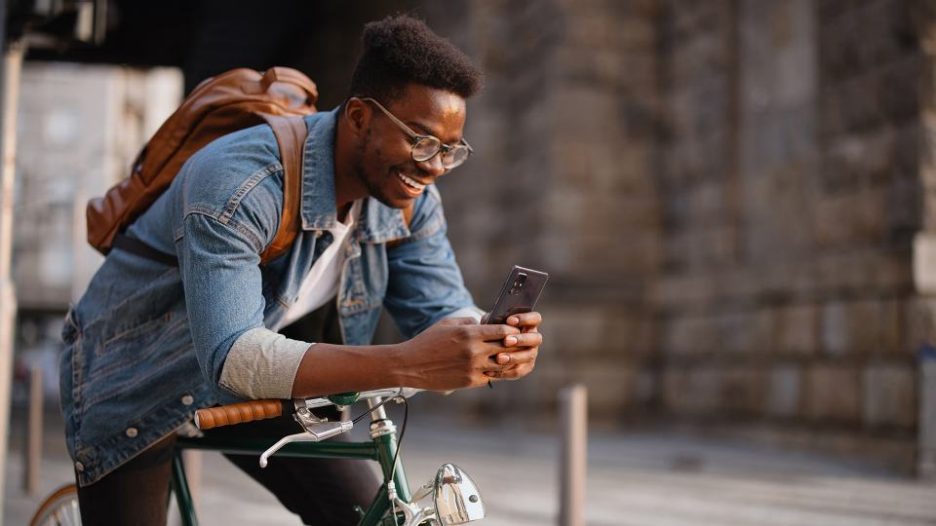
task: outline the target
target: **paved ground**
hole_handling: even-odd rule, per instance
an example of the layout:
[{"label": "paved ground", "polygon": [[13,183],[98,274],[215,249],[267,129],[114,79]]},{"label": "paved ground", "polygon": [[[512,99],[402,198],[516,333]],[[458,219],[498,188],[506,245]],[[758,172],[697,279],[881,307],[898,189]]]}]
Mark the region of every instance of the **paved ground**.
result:
[{"label": "paved ground", "polygon": [[[587,497],[589,526],[785,525],[851,526],[936,524],[936,487],[817,457],[764,450],[745,445],[694,440],[674,435],[591,433]],[[554,437],[516,431],[465,429],[445,420],[428,420],[413,416],[406,434],[403,453],[412,485],[428,480],[442,462],[454,462],[467,470],[479,485],[488,508],[487,526],[540,526],[556,523],[558,443]],[[209,526],[242,524],[295,525],[299,521],[282,510],[273,498],[214,453],[204,453],[204,479],[200,499],[202,523]],[[3,523],[11,525],[25,524],[39,499],[24,496],[19,486],[22,466],[18,451],[9,456]],[[53,418],[49,424],[42,475],[43,493],[69,478],[70,468]],[[14,436],[14,449],[22,442]]]}]

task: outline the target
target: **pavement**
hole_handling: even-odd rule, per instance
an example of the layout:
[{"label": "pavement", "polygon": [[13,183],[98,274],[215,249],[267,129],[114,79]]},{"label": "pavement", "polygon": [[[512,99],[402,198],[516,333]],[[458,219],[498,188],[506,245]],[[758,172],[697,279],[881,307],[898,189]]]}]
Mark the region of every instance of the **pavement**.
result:
[{"label": "pavement", "polygon": [[[686,526],[691,525],[810,526],[936,525],[936,486],[904,478],[866,466],[810,455],[772,450],[745,443],[705,440],[667,433],[592,431],[589,436],[589,460],[586,498],[588,526]],[[451,461],[466,470],[480,487],[488,511],[487,526],[537,526],[557,524],[559,443],[556,435],[515,429],[471,427],[452,419],[423,416],[412,410],[401,451],[412,487],[431,479],[440,464]],[[245,524],[296,525],[300,522],[280,507],[274,497],[243,475],[218,454],[205,451],[199,495],[200,523],[208,526]],[[70,478],[71,470],[55,415],[47,417],[40,490],[36,496],[26,496],[19,483],[22,479],[21,434],[14,425],[7,465],[3,515],[5,525],[25,525],[42,496]],[[359,437],[366,437],[366,425],[352,431]]]}]

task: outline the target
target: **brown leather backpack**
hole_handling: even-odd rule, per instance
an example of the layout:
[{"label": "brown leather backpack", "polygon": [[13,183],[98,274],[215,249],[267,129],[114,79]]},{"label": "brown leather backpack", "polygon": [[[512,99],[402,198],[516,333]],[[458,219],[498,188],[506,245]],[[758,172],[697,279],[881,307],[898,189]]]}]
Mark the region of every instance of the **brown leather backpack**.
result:
[{"label": "brown leather backpack", "polygon": [[307,132],[302,116],[314,113],[318,94],[316,85],[307,76],[292,68],[274,67],[262,73],[244,68],[235,69],[204,81],[195,88],[173,115],[169,117],[144,147],[134,163],[130,176],[108,190],[103,197],[90,200],[86,212],[89,243],[105,255],[113,248],[121,233],[165,191],[188,158],[214,139],[237,130],[266,122],[273,128],[280,149],[284,171],[284,205],[279,228],[272,242],[260,256],[263,263],[273,260],[290,247],[299,230],[299,206],[301,190],[303,145]]}]

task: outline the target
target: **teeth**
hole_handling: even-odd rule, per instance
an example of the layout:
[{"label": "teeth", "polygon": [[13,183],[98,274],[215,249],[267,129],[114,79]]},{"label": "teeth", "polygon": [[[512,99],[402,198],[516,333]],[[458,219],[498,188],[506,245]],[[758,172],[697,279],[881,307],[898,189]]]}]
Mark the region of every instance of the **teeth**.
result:
[{"label": "teeth", "polygon": [[397,174],[402,181],[410,187],[414,189],[420,191],[424,189],[425,185],[418,182],[406,176],[401,173],[397,172]]}]

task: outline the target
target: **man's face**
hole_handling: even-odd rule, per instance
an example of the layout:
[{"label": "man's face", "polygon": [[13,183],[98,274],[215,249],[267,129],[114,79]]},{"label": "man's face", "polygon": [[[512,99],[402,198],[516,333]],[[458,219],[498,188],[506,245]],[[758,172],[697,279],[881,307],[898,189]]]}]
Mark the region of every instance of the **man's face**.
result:
[{"label": "man's face", "polygon": [[[371,195],[387,206],[404,208],[425,191],[425,186],[434,183],[436,179],[445,173],[440,154],[425,162],[415,162],[412,157],[412,140],[405,132],[377,107],[368,103],[370,110],[369,126],[359,144],[355,173]],[[453,145],[460,141],[466,116],[466,106],[463,98],[453,93],[411,83],[404,91],[402,96],[392,101],[379,101],[384,107],[413,131],[421,135],[431,135],[441,140],[444,144]]]}]

